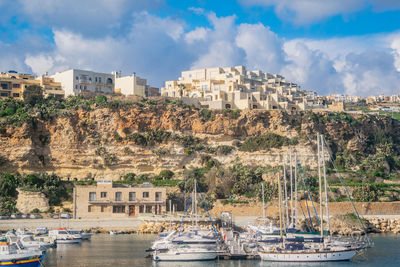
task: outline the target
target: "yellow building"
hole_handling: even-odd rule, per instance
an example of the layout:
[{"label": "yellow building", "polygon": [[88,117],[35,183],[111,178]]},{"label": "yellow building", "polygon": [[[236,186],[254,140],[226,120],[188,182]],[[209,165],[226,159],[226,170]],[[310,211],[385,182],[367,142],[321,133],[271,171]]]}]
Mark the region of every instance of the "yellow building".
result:
[{"label": "yellow building", "polygon": [[133,185],[114,184],[110,181],[106,181],[97,181],[97,185],[85,186],[76,186],[74,189],[74,218],[100,218],[136,216],[142,214],[161,214],[166,211],[166,202],[167,196],[165,187],[154,187],[149,183],[145,183],[141,185],[131,186]]},{"label": "yellow building", "polygon": [[11,97],[14,98],[22,99],[22,95],[25,88],[32,85],[40,85],[40,81],[36,80],[34,76],[27,74],[21,74],[11,71],[7,73],[0,73],[0,97],[3,98]]},{"label": "yellow building", "polygon": [[38,77],[28,74],[21,74],[14,71],[8,71],[10,72],[0,74],[0,97],[5,98],[10,97],[19,99],[23,99],[23,93],[26,87],[33,85],[41,86],[45,97],[52,96],[60,98],[64,97],[64,91],[62,88],[61,83],[54,82],[53,78],[42,76]]}]

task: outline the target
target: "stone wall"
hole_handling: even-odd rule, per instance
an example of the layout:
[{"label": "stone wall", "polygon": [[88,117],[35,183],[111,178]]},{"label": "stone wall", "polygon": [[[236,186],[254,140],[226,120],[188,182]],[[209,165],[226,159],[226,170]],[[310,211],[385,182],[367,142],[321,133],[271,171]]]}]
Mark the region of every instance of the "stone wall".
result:
[{"label": "stone wall", "polygon": [[20,189],[18,189],[18,197],[16,205],[17,209],[22,213],[30,213],[33,209],[38,209],[42,212],[48,211],[49,207],[49,202],[45,195],[43,193],[37,192],[31,192],[23,191]]}]

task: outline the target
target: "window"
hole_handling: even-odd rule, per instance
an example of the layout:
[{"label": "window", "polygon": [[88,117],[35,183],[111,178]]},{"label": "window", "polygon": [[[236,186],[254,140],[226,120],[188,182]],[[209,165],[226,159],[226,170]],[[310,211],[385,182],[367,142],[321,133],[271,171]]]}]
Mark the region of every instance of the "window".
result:
[{"label": "window", "polygon": [[96,201],[96,192],[89,192],[89,201]]},{"label": "window", "polygon": [[136,195],[136,193],[134,192],[129,192],[129,201],[135,201]]},{"label": "window", "polygon": [[204,91],[208,90],[208,85],[202,85],[202,90]]},{"label": "window", "polygon": [[95,82],[99,81],[98,80],[96,76],[95,78]]},{"label": "window", "polygon": [[143,192],[143,198],[149,198],[149,192]]},{"label": "window", "polygon": [[89,81],[92,81],[92,79],[93,78],[89,77]]},{"label": "window", "polygon": [[122,192],[116,192],[115,195],[115,201],[122,201]]},{"label": "window", "polygon": [[101,83],[101,77],[99,77],[98,80],[99,83]]},{"label": "window", "polygon": [[92,212],[92,206],[88,206],[88,212]]},{"label": "window", "polygon": [[161,201],[162,199],[161,200],[162,196],[162,192],[156,192],[155,195],[155,201]]},{"label": "window", "polygon": [[106,198],[107,196],[107,192],[101,192],[101,198]]},{"label": "window", "polygon": [[80,89],[82,89],[82,85],[80,85]]},{"label": "window", "polygon": [[3,96],[8,97],[9,95],[9,93],[7,92],[1,92],[0,96],[2,96],[5,97]]},{"label": "window", "polygon": [[75,89],[78,89],[78,85],[75,85]]},{"label": "window", "polygon": [[87,86],[85,84],[84,89],[85,90],[87,90]]},{"label": "window", "polygon": [[125,206],[113,206],[113,213],[125,213]]},{"label": "window", "polygon": [[18,93],[13,93],[13,97],[19,97],[21,95]]},{"label": "window", "polygon": [[146,213],[152,213],[152,206],[146,206]]},{"label": "window", "polygon": [[8,84],[6,83],[1,83],[1,88],[7,90],[8,88]]},{"label": "window", "polygon": [[101,206],[101,212],[104,212],[105,206]]},{"label": "window", "polygon": [[76,80],[79,80],[79,78],[80,77],[76,76]]},{"label": "window", "polygon": [[20,84],[13,84],[13,88],[20,88]]}]

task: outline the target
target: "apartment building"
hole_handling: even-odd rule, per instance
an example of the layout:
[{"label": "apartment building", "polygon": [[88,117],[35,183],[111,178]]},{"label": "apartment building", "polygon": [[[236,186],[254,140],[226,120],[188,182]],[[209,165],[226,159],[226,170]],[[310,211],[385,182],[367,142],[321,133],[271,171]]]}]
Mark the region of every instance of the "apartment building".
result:
[{"label": "apartment building", "polygon": [[71,69],[63,72],[58,72],[51,76],[55,81],[61,83],[62,87],[65,92],[65,96],[74,95],[80,95],[85,92],[90,92],[108,94],[114,93],[115,79],[114,75],[112,74],[103,73],[90,71],[75,69]]},{"label": "apartment building", "polygon": [[126,96],[131,95],[141,96],[143,97],[147,96],[146,91],[147,87],[148,87],[146,79],[141,78],[134,73],[132,75],[128,76],[121,76],[121,72],[115,72],[115,92],[118,92]]},{"label": "apartment building", "polygon": [[41,86],[45,97],[52,96],[60,98],[64,97],[64,92],[62,89],[61,84],[54,81],[54,79],[46,76],[35,77],[35,76],[28,74],[21,74],[14,71],[8,71],[10,72],[0,74],[0,97],[5,98],[10,97],[19,99],[23,99],[23,93],[26,87],[33,85]]},{"label": "apartment building", "polygon": [[190,104],[197,102],[204,108],[217,109],[231,108],[236,109],[267,109],[303,110],[309,108],[308,104],[312,101],[316,100],[316,95],[309,96],[307,91],[300,90],[300,88],[297,84],[286,81],[282,75],[266,73],[258,70],[254,71],[247,71],[244,66],[237,66],[235,67],[216,68],[200,69],[187,71],[183,71],[178,79],[173,81],[167,81],[161,91],[161,96],[180,98]]},{"label": "apartment building", "polygon": [[166,188],[154,187],[149,183],[145,183],[140,185],[132,185],[114,184],[110,181],[103,180],[97,182],[97,185],[85,186],[76,186],[74,189],[74,218],[89,218],[124,217],[137,216],[143,214],[161,214],[166,211],[166,201],[167,197],[166,192]]}]

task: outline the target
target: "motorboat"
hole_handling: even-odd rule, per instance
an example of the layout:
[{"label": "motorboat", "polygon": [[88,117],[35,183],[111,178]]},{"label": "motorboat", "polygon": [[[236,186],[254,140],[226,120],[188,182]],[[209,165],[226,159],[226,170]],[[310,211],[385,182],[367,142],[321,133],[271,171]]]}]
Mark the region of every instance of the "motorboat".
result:
[{"label": "motorboat", "polygon": [[16,244],[9,244],[6,237],[2,237],[4,238],[0,238],[0,266],[7,266],[30,267],[41,267],[41,262],[43,258],[43,253],[39,250],[29,250],[23,249]]},{"label": "motorboat", "polygon": [[78,244],[82,242],[82,237],[78,234],[72,234],[66,229],[64,228],[60,228],[56,230],[50,230],[49,233],[49,237],[54,238],[57,244]]},{"label": "motorboat", "polygon": [[69,233],[75,235],[80,235],[82,240],[90,240],[92,235],[92,233],[83,231],[84,230],[68,230]]},{"label": "motorboat", "polygon": [[47,242],[35,239],[32,235],[24,235],[19,237],[19,240],[23,247],[27,249],[38,249],[44,251],[51,247],[55,246],[55,242]]},{"label": "motorboat", "polygon": [[193,247],[186,245],[179,245],[172,248],[160,250],[156,250],[153,254],[153,259],[156,261],[199,261],[214,260],[217,258],[218,254],[217,250],[213,248],[205,248]]}]

